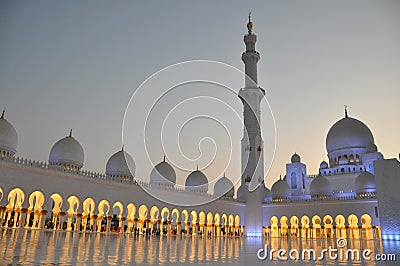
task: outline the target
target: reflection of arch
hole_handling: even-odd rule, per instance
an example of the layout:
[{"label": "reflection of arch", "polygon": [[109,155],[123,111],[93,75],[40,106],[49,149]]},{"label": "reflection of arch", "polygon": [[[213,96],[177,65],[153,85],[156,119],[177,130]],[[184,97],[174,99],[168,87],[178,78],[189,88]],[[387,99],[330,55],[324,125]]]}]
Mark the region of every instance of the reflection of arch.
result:
[{"label": "reflection of arch", "polygon": [[71,214],[77,213],[80,203],[80,202],[77,196],[71,195],[73,196],[70,196],[67,200],[69,204],[68,213]]},{"label": "reflection of arch", "polygon": [[143,220],[147,218],[148,210],[148,209],[146,205],[141,205],[139,208],[138,213],[139,211],[139,218]]},{"label": "reflection of arch", "polygon": [[161,219],[162,223],[166,221],[169,221],[170,212],[168,208],[166,207],[164,207],[161,211]]},{"label": "reflection of arch", "polygon": [[135,217],[136,211],[136,207],[133,203],[129,203],[127,206],[128,211],[127,214],[128,219],[134,219]]},{"label": "reflection of arch", "polygon": [[237,215],[235,217],[235,226],[240,226],[240,217],[241,216]]},{"label": "reflection of arch", "polygon": [[63,200],[61,195],[57,193],[53,193],[50,197],[53,201],[53,206],[54,204],[52,211],[53,213],[58,214],[60,212],[63,201]]},{"label": "reflection of arch", "polygon": [[40,191],[35,191],[31,193],[29,197],[29,206],[28,210],[30,210],[41,211],[45,200],[44,194]]},{"label": "reflection of arch", "polygon": [[88,215],[92,216],[94,212],[95,208],[95,203],[93,199],[89,197],[85,199],[83,203],[83,216]]},{"label": "reflection of arch", "polygon": [[[109,202],[106,200],[104,199],[100,201],[98,205],[98,215],[102,217],[107,216],[109,212],[110,208],[111,210]],[[107,207],[106,211],[105,208],[105,207]]]},{"label": "reflection of arch", "polygon": [[122,218],[123,216],[123,212],[124,208],[122,203],[119,201],[118,201],[114,203],[113,206],[113,212],[115,215],[114,210],[114,208],[119,208],[119,211],[118,218]]},{"label": "reflection of arch", "polygon": [[154,206],[151,207],[150,212],[150,219],[151,221],[158,220],[159,212],[159,211],[158,207],[154,205]]},{"label": "reflection of arch", "polygon": [[21,209],[22,207],[22,203],[23,203],[25,199],[25,195],[22,189],[18,188],[14,188],[9,192],[8,197],[9,205],[8,203],[7,208],[12,209]]}]

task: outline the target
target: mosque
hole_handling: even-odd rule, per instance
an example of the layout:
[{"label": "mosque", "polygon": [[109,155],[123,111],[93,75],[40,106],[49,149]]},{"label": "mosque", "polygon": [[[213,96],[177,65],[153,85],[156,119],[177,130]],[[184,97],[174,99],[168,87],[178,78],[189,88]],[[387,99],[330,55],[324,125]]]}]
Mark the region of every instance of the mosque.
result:
[{"label": "mosque", "polygon": [[[326,139],[327,160],[320,163],[318,174],[309,176],[299,154],[293,154],[286,166],[286,175],[276,181],[270,189],[264,186],[263,143],[260,125],[260,102],[266,92],[257,85],[257,66],[260,56],[256,49],[256,35],[252,32],[253,24],[249,18],[244,41],[246,48],[242,56],[245,67],[245,87],[239,90],[238,95],[243,104],[245,134],[241,142],[242,156],[242,171],[241,184],[237,191],[228,177],[224,176],[217,181],[211,194],[207,176],[199,168],[187,176],[184,190],[176,185],[176,172],[165,157],[150,173],[150,183],[138,182],[135,178],[135,161],[124,148],[114,153],[108,160],[105,173],[96,173],[84,169],[84,150],[72,133],[56,142],[51,149],[48,162],[41,162],[16,156],[18,140],[17,129],[6,119],[4,110],[0,119],[0,226],[6,228],[23,228],[76,231],[108,232],[116,230],[131,234],[177,234],[228,236],[254,236],[316,238],[346,237],[351,238],[400,238],[399,196],[400,164],[396,158],[387,159],[379,152],[370,129],[361,121],[346,114],[329,129]],[[170,195],[183,204],[171,204],[152,197],[151,195]],[[196,206],[206,198],[209,203]]]}]

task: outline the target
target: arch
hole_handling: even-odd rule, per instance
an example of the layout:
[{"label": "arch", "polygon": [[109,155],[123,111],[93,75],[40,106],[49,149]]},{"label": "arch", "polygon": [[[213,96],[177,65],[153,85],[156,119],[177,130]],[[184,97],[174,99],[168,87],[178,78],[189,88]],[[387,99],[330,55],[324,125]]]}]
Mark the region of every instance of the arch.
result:
[{"label": "arch", "polygon": [[130,202],[127,206],[127,214],[129,220],[130,218],[132,221],[135,217],[136,212],[136,208],[135,204],[131,203]]},{"label": "arch", "polygon": [[323,219],[325,235],[328,238],[332,238],[333,236],[333,218],[329,215],[325,215]]},{"label": "arch", "polygon": [[[107,216],[110,210],[111,209],[110,204],[107,200],[104,199],[100,201],[98,205],[98,215],[103,217]],[[107,208],[105,211],[106,206]]]},{"label": "arch", "polygon": [[63,199],[61,195],[57,193],[53,193],[50,197],[53,201],[53,205],[52,212],[56,214],[60,212],[62,207]]},{"label": "arch", "polygon": [[240,226],[240,217],[241,216],[237,215],[235,217],[235,226]]},{"label": "arch", "polygon": [[352,214],[351,213],[348,217],[348,221],[349,227],[358,227],[358,219],[356,215]]},{"label": "arch", "polygon": [[154,205],[154,206],[151,207],[150,212],[150,219],[151,221],[158,220],[159,216],[159,209],[158,207]]},{"label": "arch", "polygon": [[44,204],[45,198],[44,194],[40,191],[39,192],[38,190],[31,193],[28,200],[29,204],[28,210],[30,210],[41,211]]},{"label": "arch", "polygon": [[314,215],[312,219],[312,221],[313,227],[320,226],[321,222],[321,220],[320,216],[316,215]]},{"label": "arch", "polygon": [[373,233],[372,229],[371,220],[372,220],[370,215],[368,214],[364,214],[361,216],[362,232],[362,237],[368,239],[373,239]]},{"label": "arch", "polygon": [[215,225],[220,225],[221,219],[221,215],[218,213],[217,212],[214,216],[214,221]]},{"label": "arch", "polygon": [[147,218],[148,210],[147,206],[143,204],[143,205],[140,206],[138,211],[139,215],[139,218],[143,220]]},{"label": "arch", "polygon": [[118,208],[119,209],[118,216],[117,214],[118,218],[122,218],[123,216],[123,212],[124,208],[122,203],[120,201],[116,201],[113,205],[113,214],[115,214],[114,209],[114,208]]},{"label": "arch", "polygon": [[286,216],[282,216],[280,219],[280,223],[281,227],[288,227],[288,218]]},{"label": "arch", "polygon": [[179,212],[180,211],[176,208],[174,208],[171,212],[171,220],[176,224],[178,224],[180,215]]},{"label": "arch", "polygon": [[2,188],[0,186],[0,195],[1,193],[0,198],[0,203],[3,198],[4,193]]},{"label": "arch", "polygon": [[169,221],[170,212],[168,208],[167,207],[163,207],[163,209],[161,211],[161,219],[162,223],[167,222],[165,221]]},{"label": "arch", "polygon": [[229,226],[233,226],[234,224],[234,217],[232,214],[228,216],[228,222]]},{"label": "arch", "polygon": [[181,212],[182,214],[182,219],[184,223],[187,223],[189,219],[189,214],[187,210],[185,209]]},{"label": "arch", "polygon": [[322,237],[321,224],[321,220],[320,216],[316,215],[315,214],[312,218],[313,235],[314,238],[320,238]]},{"label": "arch", "polygon": [[271,226],[277,226],[278,224],[278,218],[276,216],[272,216],[270,219],[270,222]]},{"label": "arch", "polygon": [[199,214],[199,223],[203,225],[205,224],[206,216],[204,212],[202,210]]},{"label": "arch", "polygon": [[271,231],[271,237],[277,237],[279,236],[278,219],[276,216],[272,216],[270,219]]},{"label": "arch", "polygon": [[302,215],[301,222],[302,227],[309,227],[310,220],[309,217],[304,215],[303,217]]},{"label": "arch", "polygon": [[213,214],[210,212],[208,212],[207,215],[207,225],[212,225],[213,223]]},{"label": "arch", "polygon": [[323,219],[323,222],[325,227],[328,226],[332,226],[333,222],[333,220],[332,216],[328,215],[325,215]]},{"label": "arch", "polygon": [[297,216],[291,216],[290,221],[291,228],[292,227],[298,227],[299,220]]},{"label": "arch", "polygon": [[335,217],[335,221],[336,227],[341,227],[339,228],[345,227],[345,217],[342,215],[340,214]]},{"label": "arch", "polygon": [[74,214],[78,212],[79,207],[80,203],[80,201],[78,197],[74,195],[71,195],[67,200],[69,204],[69,207],[67,212],[70,214]]},{"label": "arch", "polygon": [[221,217],[222,218],[222,222],[221,225],[226,226],[228,223],[228,219],[226,214],[224,212]]},{"label": "arch", "polygon": [[194,210],[191,211],[192,224],[195,225],[197,224],[197,218],[198,216],[196,211]]},{"label": "arch", "polygon": [[21,209],[22,207],[22,205],[25,199],[25,194],[22,189],[18,188],[13,188],[8,194],[8,202],[9,202],[7,206],[8,209]]},{"label": "arch", "polygon": [[85,199],[82,206],[83,208],[83,216],[88,215],[92,216],[94,212],[95,208],[95,202],[93,198],[88,197],[88,198]]},{"label": "arch", "polygon": [[361,223],[362,227],[369,227],[371,226],[371,222],[372,220],[370,215],[368,214],[363,214],[361,217]]}]

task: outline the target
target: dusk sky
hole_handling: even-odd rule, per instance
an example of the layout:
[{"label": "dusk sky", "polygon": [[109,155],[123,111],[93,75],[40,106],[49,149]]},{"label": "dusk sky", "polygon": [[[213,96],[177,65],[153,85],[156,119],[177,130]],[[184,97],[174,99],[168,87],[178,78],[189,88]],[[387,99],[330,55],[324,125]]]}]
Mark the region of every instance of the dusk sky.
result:
[{"label": "dusk sky", "polygon": [[[360,119],[372,130],[379,151],[387,158],[398,158],[400,150],[400,1],[151,1],[0,1],[0,109],[6,109],[6,117],[17,129],[19,140],[17,156],[47,162],[50,149],[55,142],[68,134],[70,128],[85,150],[85,169],[104,173],[107,159],[122,146],[122,123],[129,100],[141,83],[154,73],[172,64],[199,59],[223,62],[242,70],[241,54],[244,50],[243,36],[246,32],[247,15],[251,10],[257,41],[256,47],[261,56],[258,66],[258,84],[264,88],[276,122],[277,148],[273,165],[265,180],[268,187],[285,172],[285,166],[294,152],[300,154],[309,174],[317,174],[320,161],[326,160],[325,138],[330,127],[344,116],[344,105],[348,105],[349,116]],[[231,132],[227,134],[206,121],[192,125],[179,141],[182,151],[191,159],[198,157],[198,141],[207,136],[209,128],[216,135],[215,139],[220,145],[214,162],[218,167],[204,169],[212,180],[226,170],[226,175],[234,181],[240,174],[240,141],[243,130],[235,115],[226,114],[224,122]],[[134,142],[126,148],[136,161],[136,176],[148,176],[152,169],[141,149],[134,149]],[[270,134],[273,129],[268,118],[268,109],[264,102],[262,114],[266,157],[274,150]],[[183,114],[205,113],[203,109],[224,115],[224,107],[191,104]],[[142,113],[135,113],[129,122],[135,125],[126,138],[140,139]],[[172,97],[176,100],[181,96],[193,97],[192,91],[207,96],[212,89],[204,85],[198,85]],[[241,101],[234,95],[224,97],[224,93],[216,93],[235,109],[241,111]],[[237,93],[244,83],[240,73],[237,79],[227,76]],[[197,163],[202,168],[208,164],[207,159],[187,162],[184,167],[195,169]],[[162,161],[163,151],[155,146],[150,152],[154,160]],[[230,134],[232,143],[232,164],[225,168],[230,151],[227,138]],[[176,136],[163,141],[172,148],[176,142]],[[212,154],[212,146],[205,145],[203,152]],[[178,172],[178,182],[183,184],[185,175]]]}]

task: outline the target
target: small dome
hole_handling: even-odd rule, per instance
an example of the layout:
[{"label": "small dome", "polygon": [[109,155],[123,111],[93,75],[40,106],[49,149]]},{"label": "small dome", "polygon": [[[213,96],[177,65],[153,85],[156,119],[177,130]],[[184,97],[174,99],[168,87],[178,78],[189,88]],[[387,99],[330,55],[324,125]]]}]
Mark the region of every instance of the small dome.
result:
[{"label": "small dome", "polygon": [[16,152],[18,142],[18,138],[17,133],[14,127],[9,121],[4,118],[4,114],[5,112],[4,109],[0,119],[0,156],[5,156],[8,152],[10,156],[13,156]]},{"label": "small dome", "polygon": [[196,170],[191,173],[188,176],[185,183],[185,186],[187,190],[198,191],[203,192],[207,192],[208,190],[208,180],[204,173],[203,174],[200,170]]},{"label": "small dome", "polygon": [[301,161],[301,160],[300,156],[296,153],[294,153],[291,158],[291,162],[294,163],[300,163]]},{"label": "small dome", "polygon": [[242,184],[238,189],[236,195],[237,195],[237,199],[242,200],[246,200],[246,194],[247,194],[246,192],[248,191],[248,187],[244,184]]},{"label": "small dome", "polygon": [[264,187],[264,191],[263,200],[266,201],[270,201],[272,198],[272,194],[270,190],[266,187]]},{"label": "small dome", "polygon": [[136,168],[135,163],[131,155],[122,149],[122,150],[115,153],[110,157],[106,165],[106,175],[109,176],[126,177],[130,177],[133,179],[134,175],[135,177],[135,172]]},{"label": "small dome", "polygon": [[374,143],[370,142],[366,148],[367,149],[367,153],[376,153],[378,151],[377,147]]},{"label": "small dome", "polygon": [[326,177],[319,175],[311,182],[310,187],[310,192],[312,196],[325,195],[331,195],[332,193],[332,187],[329,180]]},{"label": "small dome", "polygon": [[271,188],[272,198],[275,199],[284,198],[282,199],[289,198],[291,195],[290,188],[288,184],[284,181],[280,179],[274,183]]},{"label": "small dome", "polygon": [[327,162],[323,161],[320,163],[320,169],[324,169],[328,168],[328,166]]},{"label": "small dome", "polygon": [[375,192],[376,190],[375,176],[368,172],[361,172],[363,173],[359,174],[355,181],[355,187],[357,192]]},{"label": "small dome", "polygon": [[72,135],[72,131],[71,130],[70,135],[56,142],[53,146],[50,152],[49,159],[49,165],[62,165],[72,170],[79,170],[83,166],[84,158],[84,153],[83,149],[81,145]]},{"label": "small dome", "polygon": [[215,183],[214,188],[214,196],[219,197],[223,195],[227,197],[233,197],[234,195],[234,189],[233,184],[230,179],[228,179],[225,175],[222,177]]},{"label": "small dome", "polygon": [[346,157],[341,157],[339,160],[339,165],[347,165],[349,161],[348,160]]},{"label": "small dome", "polygon": [[374,139],[372,134],[369,128],[362,122],[356,119],[350,117],[346,117],[336,122],[330,129],[327,135],[326,142],[326,148],[328,153],[339,150],[343,149],[354,148],[366,148],[369,143],[374,143]]},{"label": "small dome", "polygon": [[176,174],[173,168],[169,163],[165,161],[165,157],[164,160],[155,166],[152,171],[150,175],[150,183],[153,184],[163,184],[173,186],[176,184]]}]

